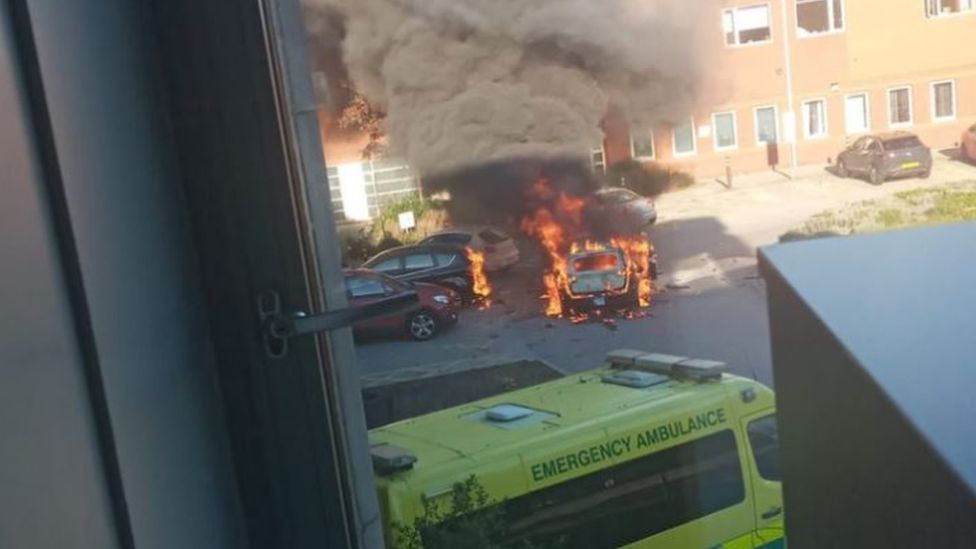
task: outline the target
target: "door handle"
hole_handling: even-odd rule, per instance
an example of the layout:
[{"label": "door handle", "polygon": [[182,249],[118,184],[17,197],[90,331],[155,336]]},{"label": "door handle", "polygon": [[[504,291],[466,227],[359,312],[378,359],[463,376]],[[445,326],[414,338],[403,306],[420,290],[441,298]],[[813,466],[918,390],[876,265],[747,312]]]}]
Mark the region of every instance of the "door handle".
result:
[{"label": "door handle", "polygon": [[773,507],[762,513],[761,516],[762,519],[771,519],[781,514],[783,510],[782,507]]}]

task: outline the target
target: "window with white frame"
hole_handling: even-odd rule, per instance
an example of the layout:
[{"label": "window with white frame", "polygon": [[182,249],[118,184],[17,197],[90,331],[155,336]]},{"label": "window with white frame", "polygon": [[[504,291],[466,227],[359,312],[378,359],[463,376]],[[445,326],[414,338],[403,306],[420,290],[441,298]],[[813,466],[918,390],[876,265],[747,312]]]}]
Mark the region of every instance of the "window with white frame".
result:
[{"label": "window with white frame", "polygon": [[595,173],[605,173],[605,154],[602,146],[591,149],[590,153],[591,167]]},{"label": "window with white frame", "polygon": [[844,29],[844,17],[843,0],[796,0],[797,36],[802,37],[823,33],[840,31]]},{"label": "window with white frame", "polygon": [[777,143],[777,114],[775,106],[764,106],[755,108],[755,118],[756,138],[757,144],[762,145],[769,143]]},{"label": "window with white frame", "polygon": [[956,115],[956,102],[955,85],[954,81],[943,81],[931,83],[932,111],[932,116],[934,121],[942,121],[955,119]]},{"label": "window with white frame", "polygon": [[725,9],[722,13],[723,27],[726,45],[731,46],[771,41],[770,9],[768,4],[757,5]]},{"label": "window with white frame", "polygon": [[714,147],[717,150],[733,149],[737,147],[737,131],[736,116],[734,112],[725,112],[713,114],[712,119]]},{"label": "window with white frame", "polygon": [[845,125],[847,134],[856,134],[869,132],[870,126],[870,113],[867,93],[848,94],[845,98]]},{"label": "window with white frame", "polygon": [[695,154],[696,150],[695,133],[693,122],[691,118],[672,128],[673,152],[675,156],[683,156]]},{"label": "window with white frame", "polygon": [[815,138],[827,136],[826,103],[824,99],[814,99],[802,103],[803,129],[804,137],[809,138]]},{"label": "window with white frame", "polygon": [[631,133],[630,141],[632,157],[639,160],[643,159],[646,160],[654,159],[655,155],[652,130]]},{"label": "window with white frame", "polygon": [[888,118],[889,126],[895,127],[911,125],[913,120],[912,107],[912,98],[911,87],[905,87],[895,88],[888,90]]},{"label": "window with white frame", "polygon": [[976,7],[976,0],[925,0],[926,10],[927,17],[931,18],[947,16],[967,12],[973,12]]}]

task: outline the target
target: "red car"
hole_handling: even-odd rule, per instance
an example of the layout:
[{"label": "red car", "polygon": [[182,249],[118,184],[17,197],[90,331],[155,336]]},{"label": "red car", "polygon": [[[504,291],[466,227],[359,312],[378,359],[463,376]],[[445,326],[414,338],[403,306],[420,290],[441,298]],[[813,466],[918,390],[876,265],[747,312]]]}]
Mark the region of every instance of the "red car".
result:
[{"label": "red car", "polygon": [[400,281],[389,276],[366,269],[344,270],[345,285],[350,306],[364,305],[382,298],[388,298],[403,292],[414,290],[418,293],[420,308],[412,311],[365,320],[354,324],[353,328],[358,332],[400,334],[404,333],[414,340],[423,341],[433,338],[442,328],[457,323],[461,299],[458,293],[452,290],[431,284]]}]

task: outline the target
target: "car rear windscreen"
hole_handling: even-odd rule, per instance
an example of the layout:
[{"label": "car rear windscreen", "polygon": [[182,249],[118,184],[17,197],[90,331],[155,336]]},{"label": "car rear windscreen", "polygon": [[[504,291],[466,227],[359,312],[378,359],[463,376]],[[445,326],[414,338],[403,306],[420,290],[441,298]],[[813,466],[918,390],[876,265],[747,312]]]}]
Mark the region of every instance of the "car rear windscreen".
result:
[{"label": "car rear windscreen", "polygon": [[886,150],[900,150],[914,148],[923,146],[919,139],[914,136],[908,136],[904,137],[900,137],[885,141],[884,145]]},{"label": "car rear windscreen", "polygon": [[490,229],[483,229],[479,234],[480,238],[489,244],[497,244],[509,240],[508,236],[497,231]]},{"label": "car rear windscreen", "polygon": [[618,268],[619,260],[618,255],[611,253],[599,254],[590,255],[578,258],[573,261],[573,269],[578,272],[593,271],[604,271],[615,270]]}]

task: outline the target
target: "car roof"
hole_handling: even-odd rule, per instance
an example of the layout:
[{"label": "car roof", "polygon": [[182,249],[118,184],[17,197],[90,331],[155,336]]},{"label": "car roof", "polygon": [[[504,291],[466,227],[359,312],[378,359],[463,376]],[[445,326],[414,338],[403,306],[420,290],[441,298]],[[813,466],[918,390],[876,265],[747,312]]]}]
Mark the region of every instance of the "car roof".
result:
[{"label": "car roof", "polygon": [[459,226],[446,227],[431,234],[427,237],[446,234],[459,233],[474,235],[488,229],[504,234],[508,234],[505,231],[497,227],[489,225],[463,225]]},{"label": "car roof", "polygon": [[875,134],[870,136],[881,140],[882,141],[888,141],[901,138],[910,137],[919,137],[915,134],[910,132],[904,131],[895,131],[893,132],[887,132]]},{"label": "car roof", "polygon": [[368,264],[385,258],[391,256],[409,253],[414,251],[424,253],[422,252],[434,253],[439,252],[460,253],[464,253],[464,248],[456,245],[437,243],[427,243],[423,244],[409,245],[400,246],[383,251],[368,259],[365,263]]}]

